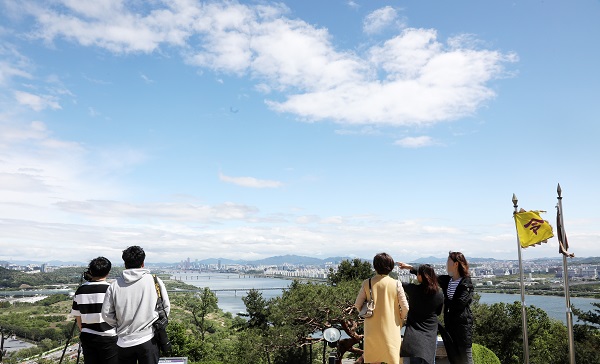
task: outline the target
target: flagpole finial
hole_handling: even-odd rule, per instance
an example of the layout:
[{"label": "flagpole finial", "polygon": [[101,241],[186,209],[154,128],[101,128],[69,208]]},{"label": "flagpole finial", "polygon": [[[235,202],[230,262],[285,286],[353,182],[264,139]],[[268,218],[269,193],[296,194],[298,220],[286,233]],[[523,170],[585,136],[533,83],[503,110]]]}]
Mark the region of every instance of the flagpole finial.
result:
[{"label": "flagpole finial", "polygon": [[562,194],[562,190],[559,183],[558,184],[557,189],[557,193],[559,198],[563,196],[560,195]]},{"label": "flagpole finial", "polygon": [[513,205],[515,208],[516,209],[518,205],[517,206],[518,200],[515,194],[513,193],[512,199]]}]

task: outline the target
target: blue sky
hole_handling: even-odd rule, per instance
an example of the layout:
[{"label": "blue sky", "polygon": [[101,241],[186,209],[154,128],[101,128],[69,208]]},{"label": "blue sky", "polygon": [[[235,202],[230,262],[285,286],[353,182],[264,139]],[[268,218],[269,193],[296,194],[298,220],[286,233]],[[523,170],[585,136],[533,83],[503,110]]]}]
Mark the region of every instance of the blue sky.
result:
[{"label": "blue sky", "polygon": [[[511,197],[515,192],[523,209],[549,211],[543,217],[554,223],[557,183],[562,184],[565,224],[571,251],[578,256],[600,256],[600,192],[598,188],[600,59],[600,1],[333,1],[242,2],[77,0],[30,1],[0,1],[0,260],[89,260],[101,254],[118,263],[124,247],[141,244],[152,263],[211,258],[258,259],[274,255],[343,256],[370,257],[384,250],[400,261],[447,254],[448,250],[460,250],[468,257],[518,258]],[[555,237],[546,244],[522,251],[525,259],[559,256]]]}]

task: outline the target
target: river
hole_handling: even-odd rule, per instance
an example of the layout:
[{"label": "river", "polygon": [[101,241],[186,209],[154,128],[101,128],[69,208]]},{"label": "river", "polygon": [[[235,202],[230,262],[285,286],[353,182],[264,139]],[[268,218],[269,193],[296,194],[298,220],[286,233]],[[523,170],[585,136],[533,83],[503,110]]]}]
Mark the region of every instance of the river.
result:
[{"label": "river", "polygon": [[[547,313],[549,317],[559,320],[566,324],[566,306],[564,296],[547,296],[525,295],[525,302],[528,307],[533,306],[543,309]],[[513,303],[516,301],[521,302],[520,294],[485,293],[480,293],[481,296],[480,303],[490,304],[497,303]],[[600,299],[573,297],[571,297],[571,306],[586,311],[590,311],[597,308],[591,303],[600,303]],[[576,318],[574,315],[573,322],[578,323]]]},{"label": "river", "polygon": [[[268,299],[280,296],[282,293],[282,289],[273,289],[287,287],[291,284],[292,280],[240,274],[222,273],[186,273],[172,272],[170,277],[196,287],[208,287],[212,290],[233,289],[265,289],[261,291],[263,298]],[[247,291],[216,291],[216,295],[218,299],[218,305],[221,310],[234,314],[247,311],[242,299],[247,293]]]},{"label": "river", "polygon": [[[268,299],[282,295],[282,290],[272,288],[279,288],[288,287],[292,281],[287,279],[269,278],[257,276],[226,273],[192,273],[172,272],[171,277],[197,287],[208,287],[213,290],[228,289],[265,289],[261,291],[263,298]],[[561,296],[544,296],[526,295],[525,300],[527,306],[535,306],[544,310],[550,317],[561,321],[566,324],[565,298]],[[245,306],[242,299],[248,292],[240,290],[236,292],[232,291],[216,291],[219,308],[234,315],[239,312],[245,312]],[[480,293],[481,297],[480,302],[486,304],[520,302],[520,294]],[[571,297],[571,306],[587,311],[596,309],[591,303],[600,303],[600,299]]]}]

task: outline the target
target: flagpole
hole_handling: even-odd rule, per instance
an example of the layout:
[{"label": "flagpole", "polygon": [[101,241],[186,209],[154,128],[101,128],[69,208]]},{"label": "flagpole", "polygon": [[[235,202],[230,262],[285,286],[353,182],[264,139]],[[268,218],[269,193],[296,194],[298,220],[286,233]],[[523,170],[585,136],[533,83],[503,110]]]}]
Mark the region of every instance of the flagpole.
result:
[{"label": "flagpole", "polygon": [[[569,351],[570,364],[575,364],[575,349],[574,344],[573,323],[569,289],[569,280],[567,264],[567,256],[563,254],[563,272],[564,288],[566,304],[566,320],[568,329]],[[566,240],[566,235],[564,225],[562,206],[562,191],[559,183],[557,189],[558,201],[557,207],[560,221],[561,231],[560,241],[565,242]]]},{"label": "flagpole", "polygon": [[[521,243],[520,245],[518,230],[517,231],[517,235],[518,255],[520,276],[521,296],[522,312],[523,342],[524,364],[529,364],[529,348],[528,341],[527,318],[527,313],[525,300],[524,281],[524,276],[522,263],[521,248]],[[514,213],[517,214],[518,200],[515,194],[513,193],[512,201],[514,208]],[[515,228],[516,226],[516,219],[515,221]]]}]

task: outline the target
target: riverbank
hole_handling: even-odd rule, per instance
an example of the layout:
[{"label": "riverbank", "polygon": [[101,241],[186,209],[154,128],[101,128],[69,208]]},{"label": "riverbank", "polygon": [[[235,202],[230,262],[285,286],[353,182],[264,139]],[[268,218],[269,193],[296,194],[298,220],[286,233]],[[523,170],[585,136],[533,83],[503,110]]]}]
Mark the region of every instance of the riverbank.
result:
[{"label": "riverbank", "polygon": [[[234,315],[240,312],[246,312],[246,307],[241,299],[247,295],[247,291],[233,289],[242,288],[251,288],[258,289],[266,300],[280,296],[283,291],[272,288],[289,286],[293,280],[280,277],[275,278],[256,275],[250,276],[222,273],[218,274],[198,273],[193,274],[171,272],[172,276],[178,283],[201,288],[208,287],[216,292],[219,308],[225,312],[229,312]],[[525,303],[529,306],[535,306],[547,312],[548,316],[566,323],[564,292],[560,291],[553,292],[542,290],[528,290],[526,297]],[[503,289],[496,292],[491,289],[482,289],[482,287],[476,287],[476,293],[480,295],[480,303],[484,304],[521,302],[519,289]],[[584,297],[580,295],[571,297],[572,306],[585,311],[592,311],[597,308],[592,303],[600,303],[600,299],[595,297]],[[541,291],[545,294],[535,294]]]},{"label": "riverbank", "polygon": [[[586,286],[578,285],[570,286],[570,290],[569,292],[571,297],[589,298],[596,299],[600,299],[600,291],[597,282]],[[526,294],[531,295],[564,297],[564,290],[562,287],[553,289],[541,289],[526,287]],[[481,293],[513,294],[517,294],[520,295],[520,288],[505,288],[478,286],[475,289],[476,292]]]},{"label": "riverbank", "polygon": [[[554,296],[525,295],[525,303],[528,307],[535,306],[545,311],[550,318],[556,319],[566,324],[566,303],[564,297]],[[479,303],[486,304],[502,303],[511,304],[515,302],[521,302],[520,294],[492,293],[479,293],[481,297]],[[571,306],[585,311],[592,311],[598,308],[593,305],[595,303],[600,304],[600,300],[594,298],[572,297],[571,300]],[[577,321],[576,316],[573,320]]]}]

